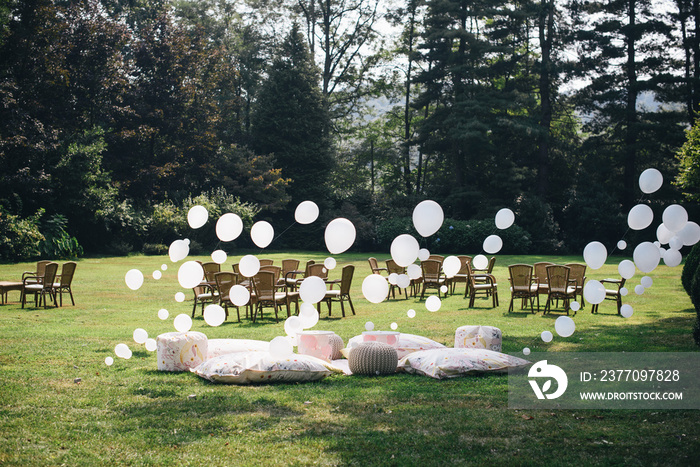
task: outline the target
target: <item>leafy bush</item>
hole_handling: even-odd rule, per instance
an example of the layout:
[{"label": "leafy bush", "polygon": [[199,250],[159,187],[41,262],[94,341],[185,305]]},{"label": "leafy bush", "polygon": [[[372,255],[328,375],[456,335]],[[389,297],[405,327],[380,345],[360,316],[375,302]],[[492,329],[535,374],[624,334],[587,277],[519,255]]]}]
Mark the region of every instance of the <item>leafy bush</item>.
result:
[{"label": "leafy bush", "polygon": [[168,254],[169,249],[168,245],[160,244],[149,243],[145,243],[142,248],[142,253],[146,255],[150,255],[155,256],[164,255]]},{"label": "leafy bush", "polygon": [[681,276],[681,280],[684,290],[690,295],[692,300],[691,287],[693,278],[700,264],[700,243],[697,243],[686,256],[684,265]]},{"label": "leafy bush", "polygon": [[41,252],[39,246],[45,239],[39,229],[39,220],[45,211],[41,210],[30,218],[24,219],[9,213],[0,207],[0,261],[7,262],[14,262],[30,260],[39,257]]},{"label": "leafy bush", "polygon": [[386,220],[377,227],[377,242],[379,248],[389,250],[391,243],[396,236],[403,234],[409,234],[418,239],[421,245],[429,249],[431,253],[457,254],[478,253],[483,251],[483,242],[486,237],[493,234],[500,236],[503,241],[503,249],[498,253],[511,254],[526,254],[530,251],[531,242],[529,234],[516,224],[502,231],[496,228],[492,219],[463,221],[461,220],[445,219],[442,226],[437,233],[427,239],[423,239],[417,232],[413,226],[412,217],[403,217]]},{"label": "leafy bush", "polygon": [[40,244],[41,254],[45,257],[59,259],[75,259],[83,255],[84,251],[76,238],[68,234],[65,229],[67,225],[67,221],[66,217],[59,214],[55,214],[41,224],[41,229],[45,239]]},{"label": "leafy bush", "polygon": [[692,301],[695,307],[696,313],[696,320],[695,325],[693,331],[693,337],[697,345],[700,346],[700,268],[696,268],[696,271],[691,282],[690,295]]}]

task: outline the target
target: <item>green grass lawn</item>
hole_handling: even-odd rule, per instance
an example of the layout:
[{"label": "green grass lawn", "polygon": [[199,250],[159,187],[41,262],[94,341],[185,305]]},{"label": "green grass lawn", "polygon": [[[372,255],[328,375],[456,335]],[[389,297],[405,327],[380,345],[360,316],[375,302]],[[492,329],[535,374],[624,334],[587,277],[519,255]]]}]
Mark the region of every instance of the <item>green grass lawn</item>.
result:
[{"label": "green grass lawn", "polygon": [[[52,308],[19,307],[17,292],[10,292],[10,304],[0,307],[2,318],[0,341],[0,398],[1,404],[0,465],[309,465],[470,465],[474,464],[559,465],[697,465],[700,454],[699,412],[694,410],[568,410],[548,411],[508,409],[507,375],[488,375],[440,381],[421,376],[401,374],[384,377],[332,376],[318,383],[251,386],[214,385],[192,374],[157,372],[156,354],[133,342],[134,328],[145,328],[151,337],[173,330],[172,319],[178,314],[192,312],[191,292],[184,303],[176,303],[177,266],[164,257],[133,256],[124,258],[96,258],[79,260],[74,286],[77,305]],[[334,331],[346,341],[364,330],[366,321],[373,321],[376,330],[388,330],[394,321],[401,332],[423,335],[452,347],[456,327],[469,324],[493,325],[503,330],[503,352],[522,357],[522,348],[550,352],[585,351],[650,351],[697,352],[690,333],[696,314],[680,283],[681,268],[658,267],[651,275],[655,284],[640,297],[632,291],[642,276],[627,281],[631,292],[624,300],[636,310],[629,320],[617,316],[614,302],[604,301],[597,316],[591,314],[589,305],[574,317],[577,328],[573,336],[542,343],[540,332],[553,329],[558,312],[545,316],[520,310],[508,314],[507,264],[545,260],[561,263],[582,260],[575,257],[498,256],[495,273],[499,283],[500,307],[491,309],[489,300],[480,299],[471,310],[460,286],[457,294],[444,299],[440,311],[430,313],[418,299],[392,299],[375,306],[362,297],[361,282],[370,272],[366,254],[337,255],[338,265],[329,275],[337,278],[344,263],[357,266],[352,293],[357,315],[341,318],[337,304],[330,319],[325,306],[316,329]],[[220,327],[208,327],[198,311],[192,328],[212,338],[244,338],[269,340],[284,333],[282,321],[275,323],[271,309],[260,322],[235,322],[235,315]],[[0,280],[16,280],[35,264],[0,265]],[[147,278],[141,290],[128,290],[123,277],[130,268],[139,268]],[[124,342],[134,351],[131,360],[116,359],[112,367],[105,366],[105,357],[114,355],[114,345]],[[616,262],[611,259],[601,270],[588,271],[587,278],[598,279],[617,276]],[[317,253],[264,253],[278,262],[287,257],[322,260],[326,257]],[[158,282],[150,275],[163,264],[170,266]],[[162,322],[156,314],[161,307],[170,310],[170,319]],[[405,312],[413,307],[417,317],[410,319]],[[226,267],[239,260],[229,256]]]}]

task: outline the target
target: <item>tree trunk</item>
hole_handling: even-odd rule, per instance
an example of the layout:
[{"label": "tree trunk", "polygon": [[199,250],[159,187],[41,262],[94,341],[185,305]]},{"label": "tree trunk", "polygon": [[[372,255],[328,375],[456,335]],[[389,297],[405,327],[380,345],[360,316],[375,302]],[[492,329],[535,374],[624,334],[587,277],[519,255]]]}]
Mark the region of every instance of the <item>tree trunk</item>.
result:
[{"label": "tree trunk", "polygon": [[637,113],[636,104],[639,92],[638,88],[636,68],[636,0],[628,0],[628,16],[629,20],[628,31],[626,35],[627,57],[627,97],[625,117],[626,127],[624,146],[625,148],[623,181],[624,191],[623,198],[624,208],[628,209],[632,206],[635,196],[635,178],[637,131]]},{"label": "tree trunk", "polygon": [[552,116],[551,75],[552,65],[551,54],[554,32],[554,5],[552,0],[542,0],[539,21],[539,39],[541,46],[541,65],[539,82],[541,107],[541,115],[539,124],[541,133],[539,138],[537,184],[537,192],[541,198],[545,200],[548,190],[550,137]]}]

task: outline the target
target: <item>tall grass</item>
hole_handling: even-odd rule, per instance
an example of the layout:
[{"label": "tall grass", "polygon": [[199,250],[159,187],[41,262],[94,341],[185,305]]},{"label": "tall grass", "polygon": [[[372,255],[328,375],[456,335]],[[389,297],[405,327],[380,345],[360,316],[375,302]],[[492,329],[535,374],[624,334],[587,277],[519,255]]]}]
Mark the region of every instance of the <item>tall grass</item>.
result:
[{"label": "tall grass", "polygon": [[[0,308],[2,316],[0,351],[0,465],[272,465],[418,465],[473,464],[566,465],[577,464],[695,465],[700,454],[697,411],[563,410],[554,411],[514,410],[507,408],[507,375],[490,375],[443,381],[403,374],[381,377],[333,376],[317,383],[241,387],[212,384],[191,374],[157,372],[156,356],[131,340],[134,328],[145,328],[151,337],[173,330],[172,318],[192,311],[191,292],[184,303],[175,302],[177,267],[165,257],[134,256],[123,258],[93,258],[80,260],[73,284],[77,305],[48,309],[18,306],[16,292],[10,292],[11,303]],[[330,319],[324,304],[317,329],[332,330],[346,340],[364,331],[366,321],[373,321],[375,329],[388,330],[394,321],[401,332],[423,335],[452,346],[456,327],[468,324],[495,325],[504,332],[503,352],[520,356],[524,346],[536,351],[697,351],[690,336],[695,312],[680,284],[680,268],[658,267],[651,275],[655,284],[641,296],[632,292],[624,299],[636,310],[629,320],[617,316],[614,302],[602,303],[599,315],[591,315],[589,306],[575,314],[576,332],[569,338],[556,337],[548,344],[538,337],[543,330],[553,331],[556,312],[546,316],[519,309],[508,314],[507,264],[545,260],[561,263],[582,260],[575,257],[498,257],[495,273],[499,283],[500,307],[493,309],[485,298],[469,309],[461,288],[443,301],[440,310],[431,314],[417,298],[388,300],[376,306],[364,300],[360,283],[370,272],[366,255],[341,254],[330,277],[338,277],[344,263],[357,266],[351,294],[358,315],[341,318],[337,304]],[[269,340],[284,333],[282,320],[277,324],[270,309],[262,320],[236,322],[235,313],[219,328],[206,325],[198,308],[192,328],[212,338],[244,338]],[[125,287],[124,274],[133,267],[147,275],[143,287],[135,292]],[[16,280],[34,264],[0,265],[0,280]],[[104,361],[122,341],[135,351],[131,360],[118,359],[109,368]],[[278,262],[287,257],[324,260],[323,254],[307,252],[261,254]],[[617,264],[611,259],[601,270],[588,272],[588,278],[615,277]],[[158,282],[150,277],[163,263],[169,266]],[[168,308],[171,317],[164,322],[156,316],[159,309]],[[412,307],[418,313],[410,319],[405,312]],[[639,282],[639,276],[628,282],[630,290]],[[241,258],[229,257],[225,269]]]}]

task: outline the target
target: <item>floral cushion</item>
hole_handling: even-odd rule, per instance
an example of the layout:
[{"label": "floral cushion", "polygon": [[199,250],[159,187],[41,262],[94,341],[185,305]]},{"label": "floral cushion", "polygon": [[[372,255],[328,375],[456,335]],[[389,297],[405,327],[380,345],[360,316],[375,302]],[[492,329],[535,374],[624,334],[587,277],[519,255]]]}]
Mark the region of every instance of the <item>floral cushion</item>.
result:
[{"label": "floral cushion", "polygon": [[209,359],[232,353],[254,351],[269,351],[269,342],[260,340],[244,339],[208,339],[208,350],[207,359]]},{"label": "floral cushion", "polygon": [[499,328],[491,326],[484,326],[472,325],[470,326],[462,326],[456,329],[455,336],[455,348],[479,348],[491,350],[499,352],[502,350],[502,333]]},{"label": "floral cushion", "polygon": [[186,333],[178,332],[171,332],[158,335],[156,340],[157,348],[157,366],[159,371],[187,371],[199,365],[205,360],[208,353],[208,339],[203,333],[191,331]]},{"label": "floral cushion", "polygon": [[294,354],[281,358],[274,357],[268,352],[253,351],[249,352],[237,352],[210,359],[190,371],[201,377],[213,382],[245,385],[247,384],[283,382],[300,382],[317,381],[335,372],[342,373],[342,371],[320,359],[311,356]]},{"label": "floral cushion", "polygon": [[409,354],[399,361],[398,366],[399,371],[424,375],[439,379],[451,378],[485,372],[506,371],[510,368],[514,368],[524,366],[530,363],[526,360],[498,352],[484,349],[453,348],[445,348],[420,351]]}]

